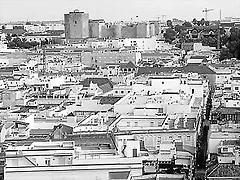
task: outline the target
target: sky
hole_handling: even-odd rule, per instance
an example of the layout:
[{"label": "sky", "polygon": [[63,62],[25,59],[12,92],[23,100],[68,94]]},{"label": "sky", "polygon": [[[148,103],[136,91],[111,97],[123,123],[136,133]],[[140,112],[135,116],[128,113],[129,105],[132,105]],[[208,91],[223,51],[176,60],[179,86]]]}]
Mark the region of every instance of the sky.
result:
[{"label": "sky", "polygon": [[240,0],[0,0],[0,23],[13,21],[31,21],[35,20],[39,21],[48,20],[63,20],[64,13],[65,14],[76,9],[84,12],[88,12],[90,19],[104,19],[107,21],[130,21],[132,19],[137,21],[150,20],[157,20],[157,16],[162,20],[162,15],[166,15],[166,19],[170,19],[175,18],[183,20],[192,20],[194,17],[200,20],[204,16],[203,9],[215,9],[208,13],[208,20],[215,20],[220,18],[220,9],[222,13],[222,18],[227,17],[240,17]]}]

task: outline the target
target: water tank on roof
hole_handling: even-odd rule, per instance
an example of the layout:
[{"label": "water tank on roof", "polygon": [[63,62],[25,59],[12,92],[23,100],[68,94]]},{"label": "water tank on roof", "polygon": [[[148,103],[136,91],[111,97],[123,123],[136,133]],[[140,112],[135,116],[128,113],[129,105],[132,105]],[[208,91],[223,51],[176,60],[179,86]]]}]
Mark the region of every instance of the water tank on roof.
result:
[{"label": "water tank on roof", "polygon": [[74,10],[75,13],[79,12],[81,12],[77,9]]}]

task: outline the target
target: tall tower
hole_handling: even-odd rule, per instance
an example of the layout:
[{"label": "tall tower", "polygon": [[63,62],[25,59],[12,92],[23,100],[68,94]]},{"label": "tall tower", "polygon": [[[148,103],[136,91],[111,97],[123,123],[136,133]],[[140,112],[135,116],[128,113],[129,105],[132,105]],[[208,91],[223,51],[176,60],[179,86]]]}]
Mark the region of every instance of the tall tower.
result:
[{"label": "tall tower", "polygon": [[75,39],[88,38],[89,36],[89,13],[79,12],[79,10],[74,10],[74,12],[69,12],[69,14],[64,14],[65,30],[65,36],[67,40],[71,39]]}]

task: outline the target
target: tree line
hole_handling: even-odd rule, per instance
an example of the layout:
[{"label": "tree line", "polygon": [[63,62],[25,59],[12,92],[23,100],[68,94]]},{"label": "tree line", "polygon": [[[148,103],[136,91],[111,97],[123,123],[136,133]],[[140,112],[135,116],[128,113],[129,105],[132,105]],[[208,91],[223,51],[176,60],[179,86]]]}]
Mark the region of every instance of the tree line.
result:
[{"label": "tree line", "polygon": [[[190,22],[186,21],[181,25],[176,25],[174,26],[172,21],[168,19],[167,24],[168,28],[167,28],[165,33],[164,34],[165,41],[169,43],[174,43],[177,47],[181,47],[182,42],[183,43],[201,43],[205,46],[216,47],[218,46],[218,39],[220,42],[220,47],[221,51],[220,56],[220,60],[235,58],[240,59],[240,29],[236,28],[237,27],[232,27],[228,33],[224,28],[223,28],[219,26],[218,22],[214,23],[216,24],[211,24],[203,18],[199,21],[195,18]],[[213,32],[213,34],[205,35],[207,36],[202,36],[201,38],[193,39],[189,37],[189,30],[193,29],[194,28],[199,31]]]},{"label": "tree line", "polygon": [[16,35],[13,35],[7,34],[6,38],[7,42],[8,49],[9,48],[13,48],[30,49],[40,47],[42,46],[50,43],[48,39],[41,40],[41,42],[33,41],[27,41],[27,39],[23,37],[20,37]]}]

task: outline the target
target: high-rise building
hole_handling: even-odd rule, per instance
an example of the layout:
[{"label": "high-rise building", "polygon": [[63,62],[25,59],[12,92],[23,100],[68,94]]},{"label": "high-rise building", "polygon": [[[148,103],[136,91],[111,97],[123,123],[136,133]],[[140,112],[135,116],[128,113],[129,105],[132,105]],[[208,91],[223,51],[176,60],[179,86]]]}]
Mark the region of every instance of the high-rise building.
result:
[{"label": "high-rise building", "polygon": [[75,39],[88,38],[89,36],[89,13],[79,12],[79,10],[74,10],[74,12],[69,12],[69,14],[65,14],[64,16],[65,26],[65,36],[67,40],[71,39]]}]

